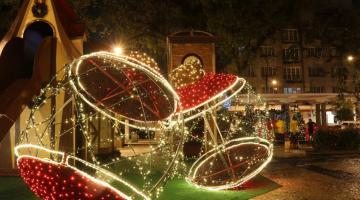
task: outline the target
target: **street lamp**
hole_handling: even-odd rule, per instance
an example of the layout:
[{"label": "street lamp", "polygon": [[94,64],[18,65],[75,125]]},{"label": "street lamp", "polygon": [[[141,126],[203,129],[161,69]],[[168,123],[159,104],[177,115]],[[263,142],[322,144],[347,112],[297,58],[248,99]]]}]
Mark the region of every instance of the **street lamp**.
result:
[{"label": "street lamp", "polygon": [[278,88],[276,86],[278,83],[279,82],[275,79],[274,79],[271,81],[271,85],[272,83],[274,93],[277,93]]},{"label": "street lamp", "polygon": [[347,61],[350,62],[351,62],[355,59],[354,58],[352,55],[348,55],[347,57]]},{"label": "street lamp", "polygon": [[119,55],[121,55],[123,53],[123,49],[121,47],[117,46],[113,48],[113,50],[114,54]]},{"label": "street lamp", "polygon": [[277,85],[277,80],[273,79],[275,80],[271,80],[273,81],[271,82],[273,86]]}]

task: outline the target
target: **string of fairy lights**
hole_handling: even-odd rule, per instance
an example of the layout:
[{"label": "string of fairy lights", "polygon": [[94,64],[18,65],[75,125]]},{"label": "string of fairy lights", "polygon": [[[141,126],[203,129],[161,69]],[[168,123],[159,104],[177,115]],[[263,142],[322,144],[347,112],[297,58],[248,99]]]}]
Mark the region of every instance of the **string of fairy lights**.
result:
[{"label": "string of fairy lights", "polygon": [[[225,165],[229,165],[227,169],[223,169],[223,166],[216,166],[216,163],[219,163],[221,159],[219,155],[219,149],[215,148],[205,153],[198,159],[195,162],[190,169],[188,177],[186,179],[187,182],[201,188],[212,190],[221,190],[233,188],[239,186],[256,175],[271,161],[272,155],[272,151],[269,150],[272,144],[267,140],[255,137],[244,137],[229,141],[225,143],[220,147],[222,152],[232,151],[232,159]],[[241,174],[232,173],[233,177],[229,178],[226,173],[231,170],[238,171],[239,168],[245,168]],[[254,150],[253,154],[248,155],[244,157],[242,151],[244,148]],[[215,178],[211,177],[219,173],[222,175]],[[222,171],[215,168],[217,167],[223,170]],[[256,170],[248,170],[252,168]]]},{"label": "string of fairy lights", "polygon": [[[37,184],[29,188],[42,199],[48,194],[59,198],[76,193],[75,185],[70,181],[75,176],[82,181],[76,182],[84,188],[104,188],[112,198],[125,199],[137,198],[150,199],[159,197],[167,180],[177,176],[187,176],[187,182],[206,189],[225,189],[239,186],[260,172],[272,158],[272,130],[267,126],[268,116],[266,105],[245,80],[233,75],[209,73],[204,72],[200,62],[194,61],[176,68],[170,75],[172,86],[161,74],[160,69],[156,61],[143,53],[132,51],[127,54],[117,55],[105,52],[92,53],[78,58],[58,72],[52,80],[33,101],[26,127],[22,132],[16,151],[23,149],[33,149],[36,153],[40,149],[48,152],[43,155],[24,155],[17,153],[21,174],[27,183],[43,181],[44,179],[34,175],[33,167],[46,166],[40,173],[49,179],[62,173],[70,175],[55,179],[69,183],[50,191],[45,191],[50,187]],[[183,146],[190,142],[198,142],[201,147],[197,160],[188,170],[184,161]],[[100,155],[102,150],[114,146],[115,140],[121,141],[120,154],[108,155],[104,158]],[[129,139],[131,130],[141,132],[146,136],[140,144],[133,144]],[[63,157],[66,161],[56,162],[56,157],[47,155],[55,152]],[[82,188],[81,195],[98,195]],[[193,134],[196,129],[202,129],[201,134]],[[81,141],[75,149],[72,144],[76,141]],[[221,178],[217,174],[222,174],[225,178]],[[242,155],[247,151],[250,155]]]},{"label": "string of fairy lights", "polygon": [[[266,107],[259,96],[255,94],[250,85],[244,80],[240,79],[233,75],[205,73],[201,69],[196,70],[195,66],[189,67],[185,65],[181,65],[172,72],[172,77],[178,77],[186,83],[177,82],[177,91],[184,109],[184,115],[185,121],[194,121],[191,125],[191,130],[187,130],[190,135],[197,126],[205,127],[201,137],[197,136],[189,136],[187,142],[192,141],[198,141],[203,145],[199,156],[191,167],[187,177],[187,182],[199,187],[212,190],[226,189],[237,187],[254,176],[265,167],[272,157],[272,144],[266,139],[272,140],[272,131],[266,126],[268,111],[263,111]],[[239,101],[243,101],[244,112],[239,115],[239,113],[229,112],[229,108],[224,107],[225,102],[232,100]],[[244,150],[251,153],[248,155],[242,155]],[[242,90],[244,94],[242,98],[238,95]],[[259,106],[264,108],[260,111]],[[239,156],[243,159],[238,160]],[[197,77],[193,79],[190,77]]]},{"label": "string of fairy lights", "polygon": [[[151,59],[147,59],[145,54],[134,53],[123,57],[104,52],[100,52],[83,56],[64,68],[41,92],[34,100],[27,126],[23,132],[20,143],[34,143],[52,149],[66,149],[56,142],[74,133],[83,134],[84,144],[76,149],[75,155],[81,155],[82,150],[86,152],[88,161],[86,165],[90,166],[94,162],[97,166],[96,171],[103,169],[115,173],[111,180],[118,182],[117,176],[132,176],[125,179],[130,187],[138,187],[148,198],[159,195],[162,190],[163,183],[172,176],[176,175],[181,167],[181,150],[183,134],[181,120],[182,114],[170,114],[177,109],[178,97],[169,84],[163,78],[159,76],[159,72],[145,64],[154,61]],[[158,116],[164,119],[155,121],[156,123],[145,121],[147,117],[135,119],[113,112],[114,113],[105,112],[97,100],[93,102],[81,95],[86,94],[93,94],[84,86],[80,90],[77,86],[99,67],[111,75],[111,68],[121,68],[127,76],[121,76],[122,80],[117,82],[128,82],[127,88],[117,92],[121,94],[131,91],[125,96],[115,100],[114,105],[123,103],[127,101],[133,103],[130,96],[144,85],[136,85],[141,81],[147,84],[151,84],[152,90],[137,92],[140,110],[143,110],[141,98],[149,98],[150,94],[160,96],[173,95],[169,98],[162,98],[169,101],[169,112]],[[159,132],[159,140],[156,144],[150,143],[147,147],[146,152],[136,152],[129,156],[117,156],[108,161],[102,161],[96,154],[101,146],[110,144],[113,139],[106,137],[99,141],[97,149],[93,139],[98,136],[91,133],[90,126],[95,123],[101,123],[96,128],[104,128],[103,132],[117,130],[120,140],[125,137],[122,129],[125,124],[135,129],[143,130],[149,135],[155,131]],[[49,104],[56,104],[56,101],[65,101],[59,110],[52,110]],[[87,71],[75,74],[81,66],[95,62]],[[127,180],[137,176],[142,181],[137,185],[132,184]],[[105,79],[103,83],[96,82],[95,85],[110,85]],[[127,190],[127,185],[123,185],[119,190]],[[56,131],[55,137],[51,138],[51,131]],[[129,191],[128,197],[133,196],[133,191]],[[130,79],[128,72],[128,68],[132,74]],[[155,168],[155,163],[163,163]],[[115,109],[110,105],[107,110]],[[155,176],[160,170],[162,174]],[[93,176],[99,176],[96,172]],[[134,67],[138,71],[133,71]],[[129,119],[129,123],[124,121]],[[115,84],[114,88],[119,87]],[[131,103],[126,105],[130,107]]]},{"label": "string of fairy lights", "polygon": [[175,68],[169,75],[171,84],[172,84],[175,89],[181,88],[194,82],[202,78],[205,74],[205,73],[199,60],[190,60],[189,62],[181,65]]}]

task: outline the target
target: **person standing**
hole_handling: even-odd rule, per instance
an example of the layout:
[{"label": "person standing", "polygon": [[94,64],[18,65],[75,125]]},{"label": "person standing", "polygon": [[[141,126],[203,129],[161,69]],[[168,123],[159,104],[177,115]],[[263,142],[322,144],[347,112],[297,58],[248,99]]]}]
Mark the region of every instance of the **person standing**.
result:
[{"label": "person standing", "polygon": [[317,124],[313,122],[312,119],[309,119],[308,123],[307,124],[308,132],[310,140],[310,142],[313,141],[314,128],[316,125]]},{"label": "person standing", "polygon": [[285,124],[284,120],[280,119],[275,123],[276,131],[276,137],[279,142],[284,142],[285,138]]},{"label": "person standing", "polygon": [[292,119],[290,121],[290,138],[293,148],[297,149],[298,147],[298,137],[299,129],[298,122],[295,116],[295,114]]}]

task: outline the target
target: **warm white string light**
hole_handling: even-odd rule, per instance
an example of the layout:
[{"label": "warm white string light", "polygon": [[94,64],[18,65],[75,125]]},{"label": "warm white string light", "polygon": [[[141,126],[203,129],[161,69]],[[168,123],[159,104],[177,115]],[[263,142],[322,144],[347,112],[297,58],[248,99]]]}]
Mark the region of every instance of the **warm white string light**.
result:
[{"label": "warm white string light", "polygon": [[[131,197],[135,194],[145,199],[149,199],[160,195],[162,189],[162,185],[170,178],[177,174],[182,165],[181,159],[182,155],[181,151],[183,138],[183,123],[182,116],[174,112],[179,110],[179,99],[176,93],[171,86],[159,73],[156,63],[150,63],[154,60],[145,59],[144,53],[139,58],[138,53],[127,55],[117,55],[105,52],[99,52],[83,56],[75,60],[56,76],[60,74],[66,74],[61,78],[55,78],[52,80],[61,80],[57,83],[50,83],[41,91],[39,96],[35,98],[26,127],[21,134],[20,145],[16,148],[21,148],[30,143],[37,143],[40,148],[46,149],[48,145],[52,150],[56,147],[50,144],[56,140],[49,141],[50,145],[46,142],[50,137],[51,129],[55,129],[56,139],[61,139],[64,135],[74,133],[75,126],[79,128],[84,136],[86,143],[84,146],[86,151],[90,153],[93,163],[85,161],[71,155],[67,155],[66,160],[62,166],[70,168],[89,179],[94,181],[100,178],[89,174],[84,175],[86,171],[78,169],[79,168],[70,164],[69,159],[79,162],[95,171],[108,177],[123,185],[123,187],[118,185],[117,191],[126,195],[122,195],[123,198]],[[100,108],[92,101],[85,96],[90,94],[81,92],[87,92],[85,86],[82,85],[82,78],[87,78],[87,72],[84,73],[79,71],[80,67],[87,62],[93,62],[99,60],[101,64],[107,64],[103,67],[111,67],[119,71],[125,68],[143,75],[138,78],[148,77],[148,81],[153,81],[152,86],[161,88],[159,91],[165,96],[165,100],[171,101],[173,106],[168,116],[162,120],[152,122],[145,120],[143,121],[127,117],[119,113],[110,113],[106,110]],[[95,156],[92,139],[93,137],[90,133],[88,122],[95,121],[120,122],[109,126],[109,129],[120,129],[120,125],[128,125],[133,128],[144,130],[147,132],[155,131],[159,131],[160,137],[157,144],[149,144],[149,153],[141,153],[128,157],[124,156],[113,158],[110,163],[101,163]],[[72,104],[67,103],[60,105],[59,110],[54,110],[54,112],[46,111],[46,108],[54,97],[59,98],[66,97],[64,102],[73,102],[74,110],[75,115],[70,115],[65,118],[62,115],[65,108]],[[160,167],[152,164],[153,160],[158,160],[162,162],[161,169],[164,174],[155,178],[151,177],[156,171],[155,167]],[[124,174],[132,174],[132,176],[139,176],[144,182],[135,184],[128,181],[129,177],[123,178]],[[100,140],[99,145],[111,143],[112,139]],[[70,126],[69,131],[62,132],[62,125],[66,125]],[[122,164],[127,163],[131,166],[125,167],[115,167]],[[33,136],[37,137],[38,142],[33,141]],[[55,120],[62,117],[60,124]],[[109,188],[115,188],[111,185],[105,185]],[[133,123],[128,123],[124,122],[127,119]],[[38,161],[48,160],[51,156],[48,159],[42,158]],[[126,192],[127,188],[131,188],[130,192]],[[30,159],[36,159],[39,157],[35,156]],[[64,155],[72,152],[63,152]]]},{"label": "warm white string light", "polygon": [[[204,119],[206,130],[205,134],[209,133],[213,141],[209,142],[206,138],[201,141],[204,146],[210,146],[211,150],[207,152],[202,152],[202,156],[199,157],[192,166],[186,181],[201,188],[213,190],[227,189],[239,186],[243,183],[259,173],[270,161],[272,157],[272,146],[267,140],[256,137],[247,138],[229,139],[225,141],[215,116],[218,109],[226,102],[235,98],[244,88],[247,82],[243,79],[232,75],[210,74],[206,74],[203,70],[199,62],[194,62],[186,65],[182,65],[171,72],[172,84],[176,87],[179,94],[181,103],[185,107],[182,112],[184,114],[185,122],[191,121],[201,117]],[[241,174],[246,173],[238,169],[235,169],[230,166],[232,161],[230,159],[231,153],[228,151],[236,147],[247,145],[248,143],[256,146],[266,148],[267,154],[263,160],[250,159],[245,161],[245,165],[251,166],[251,163],[263,163],[255,169],[248,169],[252,172],[244,176],[240,175],[238,176],[231,174],[233,180],[229,183],[210,177],[212,180],[203,179],[207,182],[203,186],[201,182],[195,181],[198,176],[198,169],[202,167],[205,168],[205,174],[213,174],[211,166],[205,166],[207,160],[218,156],[220,158],[218,162],[222,163],[224,170],[229,169]],[[258,128],[254,128],[254,132],[268,132],[262,127],[263,121]],[[217,128],[213,132],[211,126],[207,119],[207,115],[209,115],[213,126]],[[219,145],[215,135],[220,136],[222,142]],[[255,139],[260,142],[245,142],[250,139],[253,140]],[[223,120],[230,117],[226,116],[220,116]],[[210,94],[202,94],[202,91],[206,91]],[[187,97],[193,97],[198,99],[196,100]],[[226,156],[229,160],[227,164]],[[249,134],[255,135],[253,132]],[[265,138],[268,135],[264,134]],[[261,144],[266,142],[266,145]],[[201,138],[194,138],[198,140]]]},{"label": "warm white string light", "polygon": [[[255,121],[246,125],[253,127],[247,134],[253,137],[243,138],[232,138],[221,135],[222,142],[218,144],[217,140],[210,141],[204,138],[191,135],[192,128],[184,129],[184,123],[194,121],[201,117],[211,116],[211,124],[216,126],[216,131],[210,134],[215,138],[216,134],[222,134],[218,121],[230,123],[230,115],[218,113],[225,102],[236,100],[237,96],[247,85],[245,80],[234,75],[214,74],[205,74],[202,69],[198,69],[200,63],[193,63],[189,65],[191,78],[184,77],[182,68],[178,68],[172,77],[178,77],[180,81],[174,89],[161,74],[158,66],[154,60],[146,55],[138,52],[132,52],[127,55],[123,53],[119,55],[105,52],[97,52],[78,58],[64,69],[65,76],[53,80],[62,80],[55,84],[48,84],[36,99],[29,118],[27,126],[20,136],[21,143],[29,143],[31,135],[35,135],[41,145],[21,144],[17,146],[15,151],[25,148],[33,148],[62,156],[61,165],[69,168],[87,178],[112,190],[124,199],[132,198],[135,194],[147,199],[158,197],[163,189],[162,185],[170,178],[179,173],[184,165],[182,161],[183,154],[181,153],[184,136],[189,136],[186,140],[196,140],[209,147],[206,151],[202,150],[201,155],[193,165],[186,180],[190,183],[205,189],[216,190],[237,187],[257,174],[270,162],[272,155],[272,145],[268,140],[269,134],[264,125],[266,120],[262,114],[257,115]],[[92,70],[81,71],[83,66],[96,61],[100,62],[100,70],[120,70],[129,81],[134,76],[130,73],[143,74],[137,78],[147,77],[149,81],[153,81],[153,86],[159,88],[158,92],[164,96],[166,100],[171,101],[171,110],[159,120],[147,120],[146,114],[134,117],[122,113],[116,112],[105,105],[86,88],[83,81]],[[148,132],[161,131],[161,137],[156,145],[149,143],[150,152],[114,158],[109,163],[100,163],[95,156],[88,122],[95,120],[113,122],[112,129],[120,129],[120,124]],[[70,94],[77,114],[67,117],[61,122],[72,126],[66,133],[73,133],[75,127],[79,127],[86,140],[85,146],[92,156],[93,164],[72,155],[46,148],[44,143],[56,122],[56,116],[42,116],[42,122],[36,119],[43,106],[60,94],[64,96]],[[234,176],[231,182],[220,182],[207,185],[197,181],[197,177],[201,177],[200,169],[207,165],[209,160],[221,155],[223,161],[230,156],[232,150],[251,144],[266,149],[266,157],[259,159],[254,158],[246,160],[246,164],[254,166],[257,162],[261,164],[257,167],[249,169],[244,176]],[[130,189],[130,193],[123,191],[100,179],[72,165],[69,160],[79,162],[101,174],[112,179]],[[150,177],[152,173],[151,169],[144,166],[152,166],[152,162],[158,162],[157,158],[162,158],[163,175],[154,180]],[[130,183],[123,175],[128,174],[136,174],[140,174],[144,182],[141,188]],[[209,94],[204,94],[203,98],[195,102],[184,95],[189,94],[194,95],[203,88],[209,89]],[[149,91],[141,91],[134,87],[127,97],[134,99],[143,94],[150,95]],[[131,162],[131,167],[122,169],[116,173],[112,172],[115,166]],[[55,164],[51,158],[41,158],[34,156],[28,158],[46,161]],[[99,139],[100,144],[106,144],[114,141],[108,138],[104,140]],[[61,115],[62,111],[55,110],[53,115]],[[56,135],[57,139],[66,134],[61,132]],[[140,102],[140,109],[144,110],[144,102]],[[210,166],[204,173],[212,173]],[[60,109],[64,109],[67,105],[63,105]],[[54,145],[50,145],[50,149],[54,149]],[[26,158],[18,154],[19,158]],[[259,133],[259,138],[254,136]],[[132,86],[137,85],[131,82]]]},{"label": "warm white string light", "polygon": [[[243,183],[249,180],[259,173],[271,160],[273,155],[273,148],[272,144],[268,141],[264,139],[256,137],[247,137],[243,138],[239,138],[232,140],[228,141],[217,147],[207,152],[195,161],[190,169],[188,177],[186,178],[187,182],[201,188],[211,190],[219,190],[228,189],[240,186]],[[208,186],[199,184],[198,182],[194,181],[197,177],[199,173],[199,169],[205,166],[206,162],[215,157],[221,155],[225,155],[231,150],[240,146],[249,145],[249,144],[262,147],[266,149],[267,154],[264,160],[258,161],[251,160],[247,161],[247,164],[253,162],[261,162],[261,165],[256,168],[257,169],[252,169],[250,173],[245,176],[241,176],[233,177],[233,181],[229,183],[225,183],[222,185]]]}]

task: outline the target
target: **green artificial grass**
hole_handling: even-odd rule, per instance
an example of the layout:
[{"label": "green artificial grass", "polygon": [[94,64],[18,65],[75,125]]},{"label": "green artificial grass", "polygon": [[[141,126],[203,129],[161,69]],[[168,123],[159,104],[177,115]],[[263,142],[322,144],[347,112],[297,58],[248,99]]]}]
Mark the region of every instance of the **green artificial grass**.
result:
[{"label": "green artificial grass", "polygon": [[[244,184],[242,187],[235,190],[219,191],[211,191],[200,189],[186,183],[184,179],[174,179],[168,182],[168,183],[164,189],[164,192],[160,194],[159,200],[225,200],[243,200],[255,197],[268,192],[277,188],[280,186],[272,181],[260,175],[259,175],[253,179],[249,182]],[[27,187],[20,177],[0,177],[0,199],[23,200],[33,200],[37,199]]]},{"label": "green artificial grass", "polygon": [[0,199],[3,200],[34,200],[39,199],[34,196],[30,190],[22,180],[20,177],[0,177]]},{"label": "green artificial grass", "polygon": [[182,179],[175,179],[169,182],[164,189],[164,193],[161,193],[159,200],[168,200],[172,199],[181,200],[234,200],[243,200],[255,197],[268,192],[277,188],[280,186],[274,182],[260,175],[259,175],[253,179],[249,182],[244,184],[241,188],[231,190],[227,190],[213,191],[201,189],[187,183]]}]

